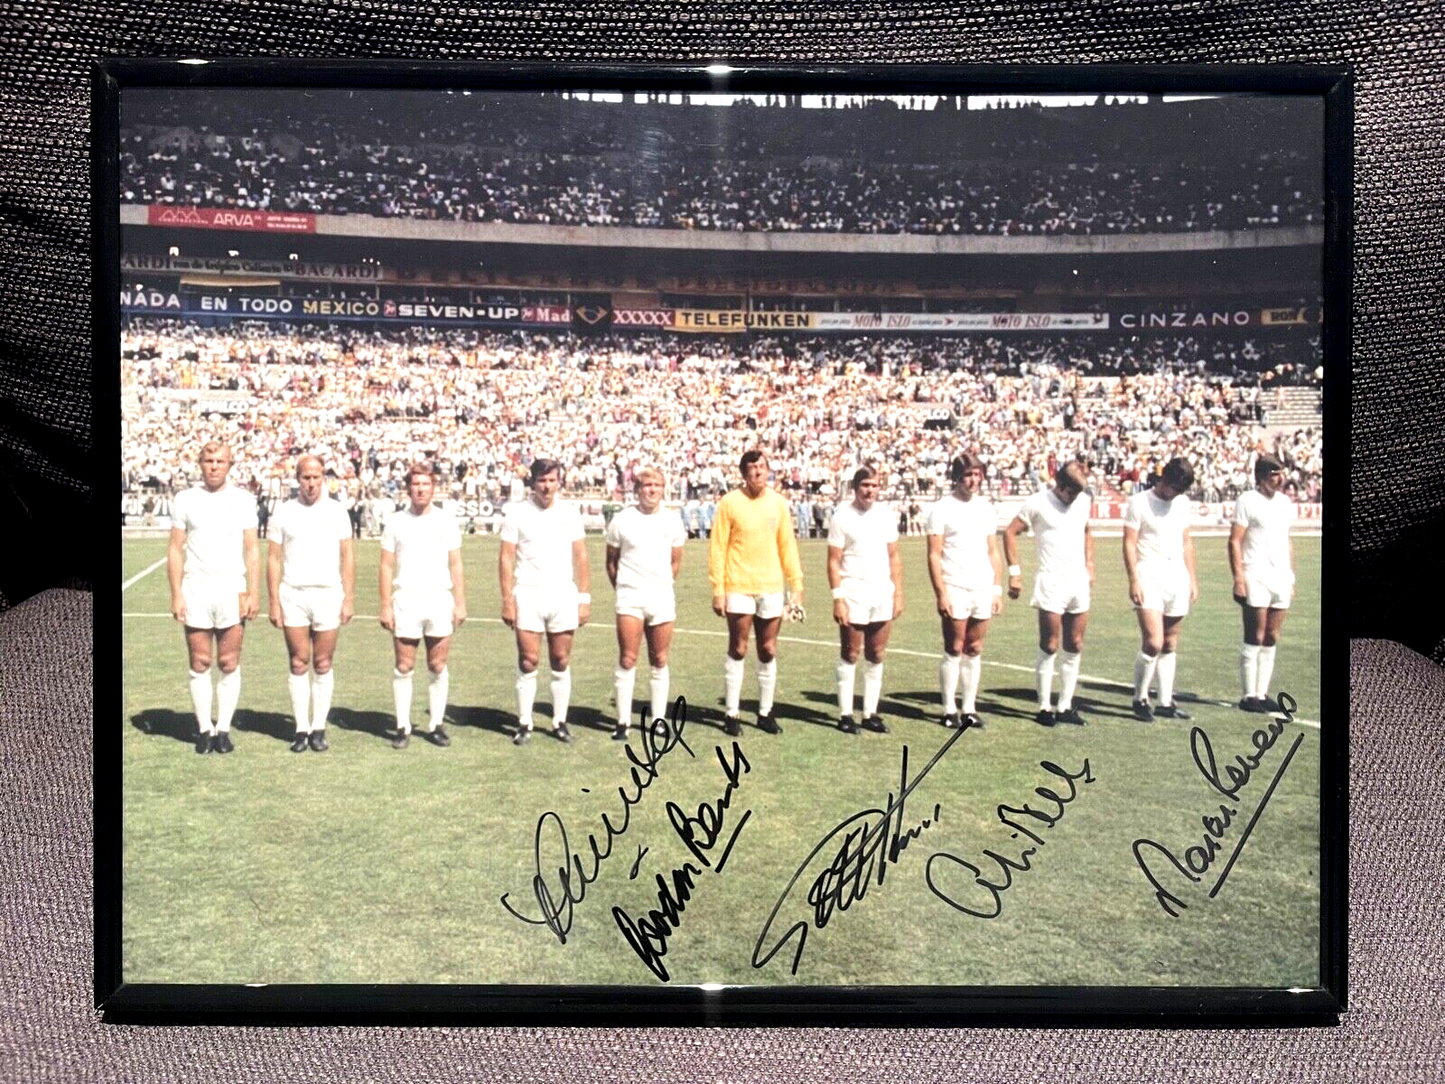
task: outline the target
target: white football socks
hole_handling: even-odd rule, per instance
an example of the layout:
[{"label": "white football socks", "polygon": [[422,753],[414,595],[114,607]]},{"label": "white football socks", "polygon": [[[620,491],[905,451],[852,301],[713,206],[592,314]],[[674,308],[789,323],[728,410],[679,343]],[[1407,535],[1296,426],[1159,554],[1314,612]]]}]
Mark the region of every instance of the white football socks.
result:
[{"label": "white football socks", "polygon": [[312,701],[311,706],[311,728],[312,732],[325,730],[331,704],[334,684],[334,672],[329,670],[325,673],[313,673],[311,680]]},{"label": "white football socks", "polygon": [[852,715],[855,687],[856,665],[840,659],[835,668],[838,708],[840,717]]},{"label": "white football socks", "polygon": [[[1146,654],[1141,650],[1136,657],[1134,668],[1134,687],[1133,700],[1138,701],[1144,701],[1148,700],[1149,689],[1159,664],[1160,656],[1153,656]],[[1161,689],[1161,703],[1165,702]]]},{"label": "white football socks", "polygon": [[533,725],[533,712],[537,683],[537,671],[523,672],[519,667],[515,685],[519,726],[530,731]]},{"label": "white football socks", "polygon": [[735,659],[730,655],[726,655],[724,662],[725,696],[725,712],[728,717],[736,717],[739,713],[740,694],[744,676],[745,666],[744,659]]},{"label": "white football socks", "polygon": [[1257,695],[1257,683],[1258,661],[1261,650],[1260,645],[1253,645],[1246,642],[1241,645],[1239,659],[1242,697],[1246,699],[1254,699]]},{"label": "white football socks", "polygon": [[1066,711],[1072,708],[1072,702],[1080,670],[1081,654],[1064,651],[1059,669],[1060,679],[1060,685],[1058,707],[1060,711]]},{"label": "white football socks", "polygon": [[211,718],[212,690],[211,674],[207,671],[188,673],[188,685],[193,709],[199,730],[209,734],[215,733]]},{"label": "white football socks", "polygon": [[1051,709],[1052,686],[1054,675],[1056,654],[1040,649],[1036,658],[1035,670],[1038,705],[1038,710],[1047,711]]},{"label": "white football socks", "polygon": [[1163,706],[1172,706],[1174,695],[1174,685],[1177,662],[1177,654],[1171,651],[1165,651],[1158,656],[1157,669],[1159,704]]},{"label": "white football socks", "polygon": [[411,672],[403,673],[398,670],[394,670],[392,681],[395,717],[398,731],[408,735],[411,731],[410,714],[413,685],[413,676]]},{"label": "white football socks", "polygon": [[668,698],[670,686],[670,674],[668,666],[650,667],[650,711],[649,724],[659,719],[668,717]]},{"label": "white football socks", "polygon": [[297,674],[291,673],[287,679],[287,686],[294,717],[296,734],[306,734],[310,732],[311,682],[308,673]]},{"label": "white football socks", "polygon": [[1257,666],[1256,695],[1263,698],[1268,697],[1274,664],[1276,649],[1274,645],[1258,647]]},{"label": "white football socks", "polygon": [[552,670],[550,674],[550,694],[552,699],[553,725],[565,722],[569,706],[572,681],[569,668],[560,671]]},{"label": "white football socks", "polygon": [[962,697],[961,714],[976,714],[976,700],[981,674],[981,655],[965,655],[961,657],[960,680]]},{"label": "white football socks", "polygon": [[876,715],[881,694],[883,674],[883,662],[873,663],[865,660],[863,667],[863,714],[865,718]]},{"label": "white football socks", "polygon": [[628,726],[630,721],[636,673],[635,669],[625,669],[619,666],[614,672],[614,698],[618,725]]},{"label": "white football socks", "polygon": [[961,656],[945,654],[939,665],[939,676],[940,690],[943,712],[946,716],[956,714],[956,697],[961,674]]},{"label": "white football socks", "polygon": [[449,669],[444,666],[440,672],[429,672],[428,691],[429,729],[434,730],[443,723],[449,690]]},{"label": "white football socks", "polygon": [[241,673],[238,665],[234,670],[221,676],[216,685],[217,705],[217,713],[216,730],[221,733],[229,733],[232,718],[238,703],[241,683]]},{"label": "white football socks", "polygon": [[759,691],[759,701],[758,712],[760,716],[767,716],[771,714],[773,708],[776,686],[777,664],[775,659],[765,663],[759,662],[757,670]]}]

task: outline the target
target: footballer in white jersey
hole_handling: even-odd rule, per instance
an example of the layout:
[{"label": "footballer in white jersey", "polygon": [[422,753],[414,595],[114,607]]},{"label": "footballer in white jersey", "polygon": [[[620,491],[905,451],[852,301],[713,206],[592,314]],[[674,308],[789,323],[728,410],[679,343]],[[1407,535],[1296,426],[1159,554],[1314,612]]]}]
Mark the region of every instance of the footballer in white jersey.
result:
[{"label": "footballer in white jersey", "polygon": [[[1141,648],[1135,660],[1133,706],[1136,717],[1148,722],[1158,717],[1186,720],[1191,716],[1175,704],[1174,693],[1178,643],[1184,617],[1199,594],[1194,549],[1189,530],[1190,509],[1187,494],[1195,478],[1189,462],[1177,457],[1167,462],[1153,488],[1133,495],[1128,501],[1123,532],[1123,555],[1130,599],[1135,608],[1141,635]],[[1157,680],[1158,706],[1150,705],[1149,687]]]},{"label": "footballer in white jersey", "polygon": [[409,504],[385,518],[379,567],[380,625],[393,635],[394,656],[393,691],[396,725],[391,745],[398,749],[407,747],[412,730],[410,717],[417,649],[424,640],[428,673],[428,726],[422,735],[433,744],[444,748],[451,743],[443,722],[449,689],[448,655],[452,634],[467,618],[460,531],[454,514],[434,505],[434,472],[430,463],[414,462],[408,468],[406,479]]},{"label": "footballer in white jersey", "polygon": [[[984,477],[983,463],[974,454],[964,454],[951,461],[949,475],[954,489],[930,508],[926,525],[928,570],[941,622],[944,654],[938,669],[944,726],[951,728],[984,726],[975,706],[981,675],[981,653],[991,619],[1002,612],[1003,566],[997,539],[997,518],[992,503],[979,493]],[[961,686],[962,704],[955,702]]]},{"label": "footballer in white jersey", "polygon": [[514,630],[517,650],[516,684],[518,723],[513,744],[524,745],[531,736],[541,638],[546,635],[551,676],[553,735],[562,742],[572,741],[567,719],[571,690],[570,657],[575,631],[590,619],[589,571],[581,519],[574,507],[558,500],[563,474],[560,462],[538,457],[530,466],[531,495],[509,505],[500,531],[499,570],[502,622]]},{"label": "footballer in white jersey", "polygon": [[860,649],[864,656],[863,729],[885,734],[888,729],[877,709],[882,687],[884,655],[894,621],[903,611],[902,565],[898,550],[898,513],[876,499],[881,485],[877,470],[863,465],[852,477],[853,501],[834,510],[828,536],[827,572],[833,599],[833,614],[840,635],[840,658],[836,672],[840,718],[839,729],[852,735],[861,731],[852,714],[857,663]]},{"label": "footballer in white jersey", "polygon": [[[193,746],[198,754],[230,752],[234,749],[229,732],[240,691],[240,662],[245,620],[256,617],[259,611],[259,549],[256,499],[247,491],[226,484],[234,460],[230,447],[215,440],[204,445],[198,458],[203,483],[178,494],[172,505],[172,528],[166,557],[172,616],[183,625],[189,660],[189,691],[198,727]],[[215,687],[217,713],[211,721],[212,684],[210,672],[213,660],[220,674]]]},{"label": "footballer in white jersey", "polygon": [[[1085,721],[1072,703],[1079,672],[1094,573],[1093,536],[1088,524],[1092,499],[1088,492],[1088,467],[1078,460],[1064,464],[1056,473],[1053,487],[1026,500],[1004,532],[1004,548],[1009,567],[1008,597],[1018,599],[1022,589],[1021,569],[1018,562],[1018,535],[1031,529],[1035,535],[1038,563],[1032,603],[1038,610],[1039,650],[1035,665],[1038,708],[1035,721],[1049,727],[1060,721],[1082,726]],[[1063,649],[1057,710],[1052,704],[1051,695],[1056,656]]]},{"label": "footballer in white jersey", "polygon": [[1255,488],[1238,497],[1228,542],[1234,600],[1242,607],[1243,635],[1239,658],[1242,696],[1238,706],[1245,711],[1264,713],[1278,710],[1278,702],[1269,696],[1277,643],[1291,599],[1294,583],[1290,527],[1296,516],[1294,504],[1280,489],[1284,481],[1284,466],[1274,457],[1260,454],[1254,463]]},{"label": "footballer in white jersey", "polygon": [[676,614],[674,583],[682,562],[686,534],[680,515],[661,506],[666,481],[659,470],[649,467],[635,472],[633,482],[637,505],[618,512],[606,526],[606,573],[616,592],[616,629],[619,651],[614,687],[617,718],[613,739],[627,741],[638,653],[645,636],[650,666],[649,726],[666,715],[670,681],[668,655]]},{"label": "footballer in white jersey", "polygon": [[325,495],[325,465],[317,455],[302,455],[297,462],[298,496],[283,503],[272,516],[268,533],[267,576],[270,624],[283,630],[289,658],[288,688],[296,728],[290,751],[327,751],[325,732],[335,679],[332,665],[339,628],[353,617],[355,568],[352,518],[339,502]]}]

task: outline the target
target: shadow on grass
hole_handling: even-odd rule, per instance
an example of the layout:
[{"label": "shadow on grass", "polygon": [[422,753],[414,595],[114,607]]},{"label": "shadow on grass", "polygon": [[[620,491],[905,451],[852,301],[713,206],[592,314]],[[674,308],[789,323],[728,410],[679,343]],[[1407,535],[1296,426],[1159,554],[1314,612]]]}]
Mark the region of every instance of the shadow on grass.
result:
[{"label": "shadow on grass", "polygon": [[389,738],[394,731],[395,720],[392,715],[374,711],[357,711],[352,709],[333,707],[328,716],[328,726],[347,731],[361,733],[378,738]]},{"label": "shadow on grass", "polygon": [[240,708],[233,716],[232,729],[239,732],[259,734],[288,743],[294,738],[296,730],[295,722],[291,716],[273,712],[259,712]]},{"label": "shadow on grass", "polygon": [[475,729],[500,735],[510,738],[516,729],[516,717],[514,713],[487,706],[466,706],[450,705],[447,712],[447,718],[450,724],[456,727]]},{"label": "shadow on grass", "polygon": [[172,738],[189,744],[193,742],[197,731],[197,725],[193,714],[177,712],[169,709],[149,709],[131,717],[131,725],[142,733],[148,735]]},{"label": "shadow on grass", "polygon": [[[989,718],[1015,718],[1033,722],[1036,714],[1032,705],[1035,701],[1035,692],[1031,689],[993,689],[986,693],[980,692],[977,699],[978,714],[985,720]],[[907,705],[896,713],[901,717],[912,717],[937,724],[941,723],[940,695],[937,690],[896,692],[891,694],[892,702]],[[1026,707],[1011,706],[1004,701],[1024,701]]]}]

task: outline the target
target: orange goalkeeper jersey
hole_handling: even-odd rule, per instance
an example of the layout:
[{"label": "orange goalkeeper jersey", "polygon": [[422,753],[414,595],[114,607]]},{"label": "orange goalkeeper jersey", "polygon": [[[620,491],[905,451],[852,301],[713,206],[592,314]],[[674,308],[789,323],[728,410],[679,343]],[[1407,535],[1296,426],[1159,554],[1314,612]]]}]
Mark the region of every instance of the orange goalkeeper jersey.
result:
[{"label": "orange goalkeeper jersey", "polygon": [[753,499],[742,489],[734,489],[721,499],[711,528],[708,571],[713,597],[729,593],[765,594],[783,591],[785,583],[794,590],[802,589],[803,579],[788,501],[775,491],[769,489]]}]

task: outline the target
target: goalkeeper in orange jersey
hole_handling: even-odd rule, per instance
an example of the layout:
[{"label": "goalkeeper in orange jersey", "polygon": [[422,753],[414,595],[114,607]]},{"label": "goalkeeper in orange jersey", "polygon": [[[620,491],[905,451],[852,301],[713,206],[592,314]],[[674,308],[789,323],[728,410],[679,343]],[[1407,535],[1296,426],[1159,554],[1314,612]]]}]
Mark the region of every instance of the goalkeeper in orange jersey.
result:
[{"label": "goalkeeper in orange jersey", "polygon": [[788,501],[768,486],[768,463],[762,450],[747,451],[739,461],[744,484],[724,496],[719,503],[709,542],[709,575],[714,613],[727,619],[729,638],[725,667],[725,732],[731,736],[740,735],[739,701],[750,633],[756,628],[759,685],[758,728],[773,735],[782,731],[773,714],[776,685],[776,653],[778,634],[785,606],[785,583],[790,590],[786,606],[798,613],[802,611],[803,579]]}]

